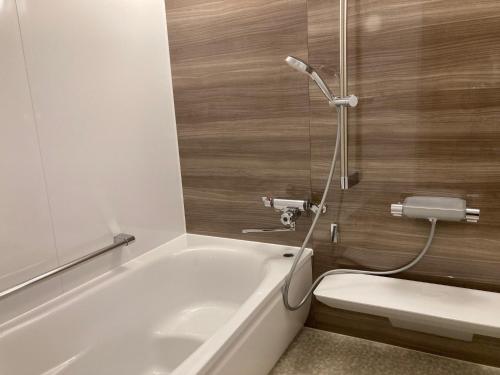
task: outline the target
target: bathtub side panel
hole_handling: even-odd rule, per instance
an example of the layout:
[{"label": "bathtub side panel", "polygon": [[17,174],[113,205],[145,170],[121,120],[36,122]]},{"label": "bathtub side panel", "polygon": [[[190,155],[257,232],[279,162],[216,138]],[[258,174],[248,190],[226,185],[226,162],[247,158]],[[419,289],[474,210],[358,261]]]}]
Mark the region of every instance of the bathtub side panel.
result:
[{"label": "bathtub side panel", "polygon": [[[280,288],[275,294],[270,302],[241,335],[238,339],[223,356],[202,372],[203,374],[224,375],[267,375],[303,326],[309,312],[310,301],[297,311],[291,312],[284,307]],[[290,290],[292,301],[296,301],[307,292],[312,283],[311,258],[296,273],[294,282]]]}]

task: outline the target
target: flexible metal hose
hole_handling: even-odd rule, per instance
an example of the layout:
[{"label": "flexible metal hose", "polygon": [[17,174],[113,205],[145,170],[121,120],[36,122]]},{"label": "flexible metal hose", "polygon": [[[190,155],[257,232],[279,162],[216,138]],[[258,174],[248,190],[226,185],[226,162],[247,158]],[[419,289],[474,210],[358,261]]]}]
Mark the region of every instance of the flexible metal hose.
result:
[{"label": "flexible metal hose", "polygon": [[[350,269],[336,269],[325,272],[316,279],[306,294],[297,305],[291,305],[289,301],[289,289],[296,267],[310,239],[318,221],[325,203],[333,176],[334,174],[341,134],[338,127],[337,133],[335,147],[329,173],[324,192],[316,213],[314,217],[310,228],[304,240],[300,249],[295,257],[294,261],[290,270],[286,277],[282,291],[283,301],[286,308],[292,312],[300,308],[306,303],[308,299],[322,279],[327,276],[337,274],[345,274],[349,273],[354,274],[383,275],[391,275],[405,271],[417,264],[427,252],[431,246],[434,236],[437,220],[435,219],[430,219],[431,227],[427,242],[425,246],[413,260],[405,265],[396,269],[381,271],[373,271]],[[340,124],[340,111],[337,111],[337,124]]]}]

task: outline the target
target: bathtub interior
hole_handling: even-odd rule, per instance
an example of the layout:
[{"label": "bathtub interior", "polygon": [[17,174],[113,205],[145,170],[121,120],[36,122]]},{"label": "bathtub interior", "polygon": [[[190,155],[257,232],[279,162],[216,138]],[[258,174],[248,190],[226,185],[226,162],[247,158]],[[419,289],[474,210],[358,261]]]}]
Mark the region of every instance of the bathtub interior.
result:
[{"label": "bathtub interior", "polygon": [[267,274],[272,261],[282,257],[281,253],[271,251],[267,248],[258,253],[233,244],[229,246],[182,248],[170,251],[159,248],[132,261],[106,275],[65,294],[34,310],[0,326],[0,374],[76,374],[168,374],[196,350],[222,326],[231,319],[246,300],[257,291]]}]

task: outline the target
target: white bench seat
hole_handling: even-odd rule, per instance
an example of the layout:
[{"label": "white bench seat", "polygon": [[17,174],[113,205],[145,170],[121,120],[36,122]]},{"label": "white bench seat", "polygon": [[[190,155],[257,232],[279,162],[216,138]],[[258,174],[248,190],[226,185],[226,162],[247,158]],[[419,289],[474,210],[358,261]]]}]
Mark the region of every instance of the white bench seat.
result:
[{"label": "white bench seat", "polygon": [[489,292],[485,291],[378,276],[356,274],[331,275],[322,280],[314,292],[317,299],[328,306],[353,311],[385,317],[389,319],[394,326],[468,341],[472,340],[474,334],[500,338],[500,293]]}]

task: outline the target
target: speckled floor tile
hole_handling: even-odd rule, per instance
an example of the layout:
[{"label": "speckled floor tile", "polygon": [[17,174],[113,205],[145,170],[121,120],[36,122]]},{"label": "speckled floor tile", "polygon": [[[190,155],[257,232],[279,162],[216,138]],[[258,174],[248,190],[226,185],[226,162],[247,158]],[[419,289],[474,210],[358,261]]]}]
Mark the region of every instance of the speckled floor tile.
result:
[{"label": "speckled floor tile", "polygon": [[304,328],[273,369],[270,375],[406,375],[500,375],[500,369],[438,356],[366,340],[309,328]]}]

